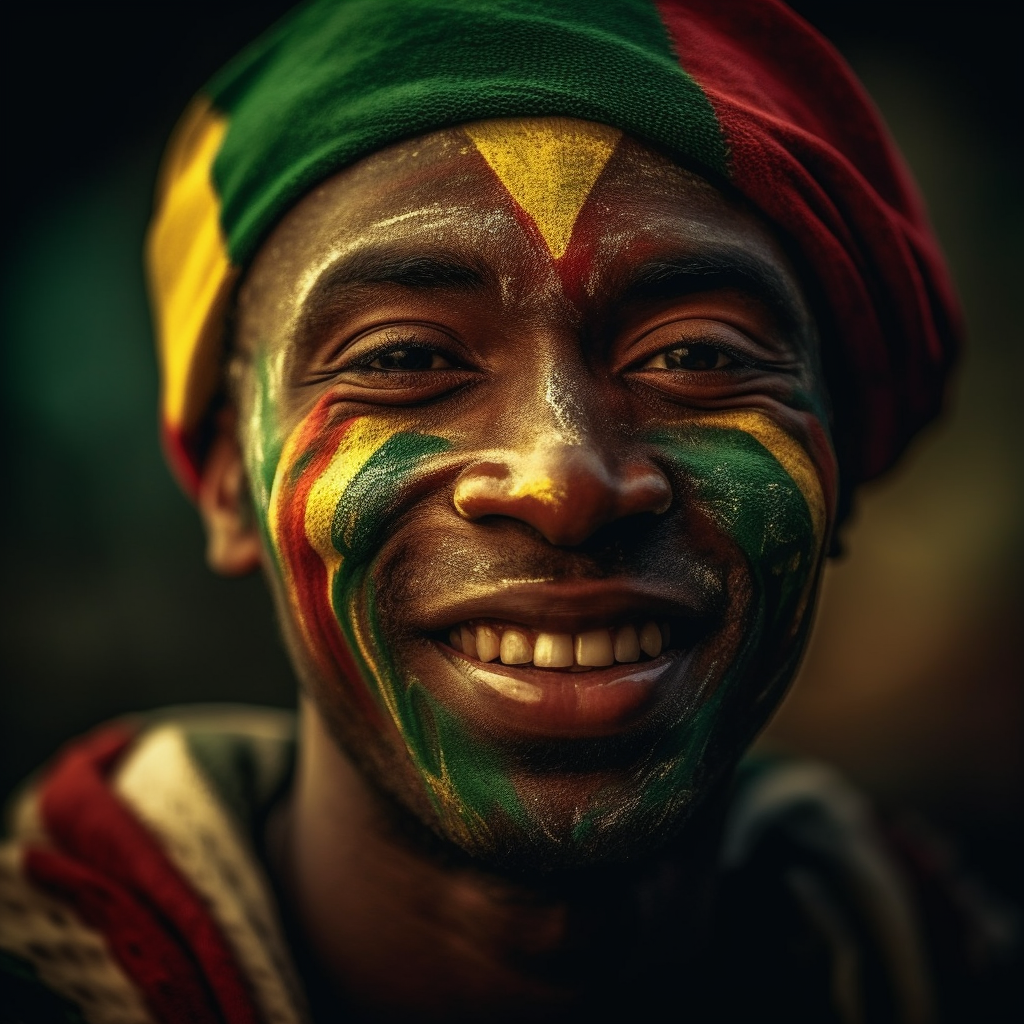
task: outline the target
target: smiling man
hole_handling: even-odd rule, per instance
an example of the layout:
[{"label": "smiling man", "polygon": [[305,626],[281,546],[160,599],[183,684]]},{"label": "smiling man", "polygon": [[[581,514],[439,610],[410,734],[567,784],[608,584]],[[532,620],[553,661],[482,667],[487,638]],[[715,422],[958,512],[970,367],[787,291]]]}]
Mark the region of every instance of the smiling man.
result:
[{"label": "smiling man", "polygon": [[20,915],[0,926],[0,948],[25,1006],[79,1006],[88,1021],[547,1020],[685,1017],[696,1020],[933,1020],[929,951],[908,888],[857,797],[821,767],[740,759],[790,683],[808,635],[822,565],[854,485],[886,468],[937,407],[956,335],[956,308],[917,200],[874,115],[835,53],[775,2],[321,1],[299,9],[214,81],[185,117],[168,157],[148,252],[162,356],[167,452],[207,524],[210,565],[228,575],[263,569],[301,691],[298,721],[258,710],[118,723],[71,749],[22,801],[2,880]]},{"label": "smiling man", "polygon": [[[604,861],[677,831],[702,794],[730,768],[793,673],[835,503],[835,475],[812,317],[781,248],[757,218],[692,174],[614,130],[580,121],[549,119],[485,121],[390,147],[330,179],[288,213],[256,256],[239,292],[235,328],[238,428],[229,418],[205,465],[200,495],[219,569],[239,572],[264,564],[316,727],[336,739],[379,785],[444,837],[482,858],[541,868]],[[242,480],[256,481],[253,517],[242,513]]]}]

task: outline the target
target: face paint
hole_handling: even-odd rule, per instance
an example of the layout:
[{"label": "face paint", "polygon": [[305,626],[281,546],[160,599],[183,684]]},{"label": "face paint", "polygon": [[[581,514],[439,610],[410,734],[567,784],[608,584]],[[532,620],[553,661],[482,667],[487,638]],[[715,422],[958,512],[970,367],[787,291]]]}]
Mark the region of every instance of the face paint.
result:
[{"label": "face paint", "polygon": [[[436,201],[451,213],[425,231],[409,224],[404,208],[433,203],[415,147],[365,180],[376,198],[353,228],[344,219],[350,194],[321,192],[296,226],[317,231],[326,213],[339,219],[317,248],[299,249],[283,278],[280,248],[267,264],[272,280],[252,282],[263,325],[273,309],[292,310],[258,371],[247,445],[250,478],[276,575],[279,607],[309,695],[358,766],[443,835],[485,859],[542,865],[585,863],[625,854],[678,828],[713,780],[729,770],[791,675],[800,651],[830,515],[829,460],[802,410],[799,443],[766,414],[751,409],[713,412],[641,400],[619,371],[592,370],[586,345],[608,319],[600,274],[621,282],[638,261],[660,251],[666,223],[685,241],[764,249],[759,235],[709,187],[647,167],[632,188],[634,154],[611,129],[546,119],[470,125],[445,141]],[[450,627],[476,619],[546,632],[559,611],[509,611],[499,596],[517,586],[560,586],[577,587],[563,614],[599,619],[587,602],[617,585],[640,598],[605,612],[611,630],[663,603],[696,624],[676,648],[641,664],[635,675],[656,681],[629,710],[573,719],[553,706],[609,707],[633,685],[617,664],[604,676],[545,675],[537,667],[490,672],[445,645]],[[290,333],[308,293],[309,267],[328,268],[339,238],[365,237],[377,246],[477,256],[494,277],[449,297],[443,285],[387,284],[350,313],[341,296],[329,339],[345,338],[357,355],[319,358],[308,341],[293,370],[303,390],[282,378]],[[472,368],[455,401],[431,383],[409,400],[375,396],[374,387],[422,388],[418,381],[392,385],[366,376],[365,352],[394,320],[411,346],[437,344],[438,325],[459,347],[437,346],[450,363]],[[629,463],[631,484],[660,478],[666,494],[629,528],[594,539],[603,518],[575,534],[543,531],[531,514],[580,509],[567,464],[584,473],[621,518],[625,492],[616,465]],[[294,408],[321,386],[320,398],[293,428],[278,430],[275,395]],[[529,710],[511,724],[515,701],[527,708],[539,688],[557,724]],[[276,279],[295,291],[292,305],[273,302]],[[424,192],[404,199],[388,173]],[[663,189],[644,221],[649,182]],[[333,322],[329,301],[308,322]],[[570,633],[605,627],[602,620],[565,628]],[[498,502],[478,516],[469,505]]]},{"label": "face paint", "polygon": [[722,647],[713,640],[707,651],[698,651],[696,671],[703,677],[693,699],[677,709],[678,716],[635,767],[630,783],[597,790],[567,840],[582,855],[613,845],[627,835],[656,836],[679,823],[708,785],[708,771],[715,760],[707,756],[713,744],[741,750],[751,735],[721,735],[735,719],[727,714],[727,705],[741,701],[756,707],[771,690],[786,684],[794,671],[810,619],[807,614],[823,546],[827,509],[818,471],[803,447],[764,414],[748,411],[731,411],[701,416],[650,438],[685,482],[687,514],[704,516],[722,543],[740,552],[742,568],[738,587],[729,596],[730,609],[740,617],[729,631],[738,638],[725,671],[721,672]]},{"label": "face paint", "polygon": [[[332,677],[340,666],[342,675],[361,693],[359,663],[367,661],[379,639],[367,623],[373,619],[372,602],[368,600],[368,572],[386,516],[401,499],[403,490],[427,456],[445,451],[448,445],[443,439],[426,435],[399,432],[382,418],[364,417],[331,423],[331,400],[325,399],[296,427],[285,444],[274,475],[265,523],[289,606],[297,612],[297,624],[309,650],[320,655],[320,669]],[[363,706],[379,721],[380,712],[395,712],[394,695],[377,680],[370,680],[375,703]]]},{"label": "face paint", "polygon": [[[331,424],[331,402],[325,399],[292,432],[274,466],[257,460],[249,470],[255,481],[273,480],[262,523],[288,603],[307,650],[317,654],[319,674],[347,686],[354,703],[371,727],[382,729],[389,720],[399,733],[445,830],[469,847],[485,848],[494,818],[522,817],[522,807],[497,758],[468,736],[462,725],[414,678],[400,672],[382,630],[376,604],[375,560],[381,537],[409,489],[451,445],[445,439],[427,434],[398,431],[382,417],[367,416]],[[258,384],[259,437],[272,436],[269,393]],[[251,449],[272,459],[278,446],[266,439]]]},{"label": "face paint", "polygon": [[464,130],[525,217],[526,226],[533,226],[542,238],[553,260],[559,260],[566,254],[575,223],[598,178],[618,144],[622,132],[605,126],[570,120],[546,118],[490,121],[465,126]]},{"label": "face paint", "polygon": [[[761,412],[735,410],[703,415],[651,438],[683,476],[693,512],[704,516],[727,542],[739,550],[745,567],[745,589],[749,590],[741,625],[742,637],[727,669],[703,698],[701,709],[665,742],[677,748],[672,768],[644,791],[644,805],[669,804],[681,794],[693,793],[699,783],[704,752],[718,723],[730,721],[722,709],[753,672],[761,682],[755,694],[743,687],[743,698],[757,703],[780,683],[788,683],[802,648],[802,636],[809,624],[807,613],[823,549],[826,519],[825,494],[814,462],[795,439]],[[729,594],[734,609],[740,607],[739,594]]]}]

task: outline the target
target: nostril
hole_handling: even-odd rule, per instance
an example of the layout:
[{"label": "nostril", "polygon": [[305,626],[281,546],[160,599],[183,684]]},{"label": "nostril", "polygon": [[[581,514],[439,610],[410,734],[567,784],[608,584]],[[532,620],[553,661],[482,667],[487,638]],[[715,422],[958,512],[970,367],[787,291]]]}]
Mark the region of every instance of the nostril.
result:
[{"label": "nostril", "polygon": [[455,483],[453,499],[456,510],[464,519],[475,520],[488,516],[503,516],[528,523],[554,545],[571,547],[582,543],[598,529],[620,518],[667,511],[673,497],[669,481],[657,467],[649,463],[612,467],[596,452],[576,446],[535,451],[525,455],[511,454],[507,459],[483,460],[464,469]]}]

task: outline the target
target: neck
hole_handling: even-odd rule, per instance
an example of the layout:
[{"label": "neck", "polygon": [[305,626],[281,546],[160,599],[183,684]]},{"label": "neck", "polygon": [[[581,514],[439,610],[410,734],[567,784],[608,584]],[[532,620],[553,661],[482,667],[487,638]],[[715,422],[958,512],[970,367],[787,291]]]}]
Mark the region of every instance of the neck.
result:
[{"label": "neck", "polygon": [[291,802],[278,822],[271,855],[286,902],[325,1002],[344,1003],[351,1019],[382,1021],[405,1019],[414,1011],[419,1020],[512,1020],[527,1012],[532,1019],[602,1018],[617,1001],[627,999],[634,1010],[638,990],[656,995],[657,981],[668,972],[677,984],[681,966],[704,929],[712,891],[723,801],[716,801],[689,824],[680,842],[643,861],[527,879],[500,874],[396,827],[394,814],[331,739],[318,712],[307,703],[302,710],[299,766]]}]

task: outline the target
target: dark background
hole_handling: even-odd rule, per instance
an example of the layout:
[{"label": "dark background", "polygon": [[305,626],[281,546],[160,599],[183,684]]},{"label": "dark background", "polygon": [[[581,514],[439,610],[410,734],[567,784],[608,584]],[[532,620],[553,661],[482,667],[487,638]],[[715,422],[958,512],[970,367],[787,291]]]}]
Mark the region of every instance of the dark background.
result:
[{"label": "dark background", "polygon": [[[142,238],[161,146],[186,101],[227,58],[288,8],[284,3],[185,2],[110,6],[62,3],[24,5],[8,22],[4,61],[5,131],[0,437],[3,443],[3,603],[0,628],[0,791],[5,791],[68,738],[108,717],[133,709],[204,699],[291,704],[292,682],[260,580],[218,580],[204,568],[200,524],[162,467],[156,433],[156,378],[140,265]],[[1024,620],[1024,457],[1020,452],[1022,240],[1019,37],[1002,5],[820,0],[793,5],[835,42],[863,78],[918,176],[965,303],[972,341],[953,392],[955,414],[925,435],[895,476],[865,492],[848,538],[850,557],[830,568],[817,634],[799,681],[767,738],[833,760],[886,806],[922,813],[939,826],[990,884],[1021,901],[1024,716],[1021,637]]]}]

